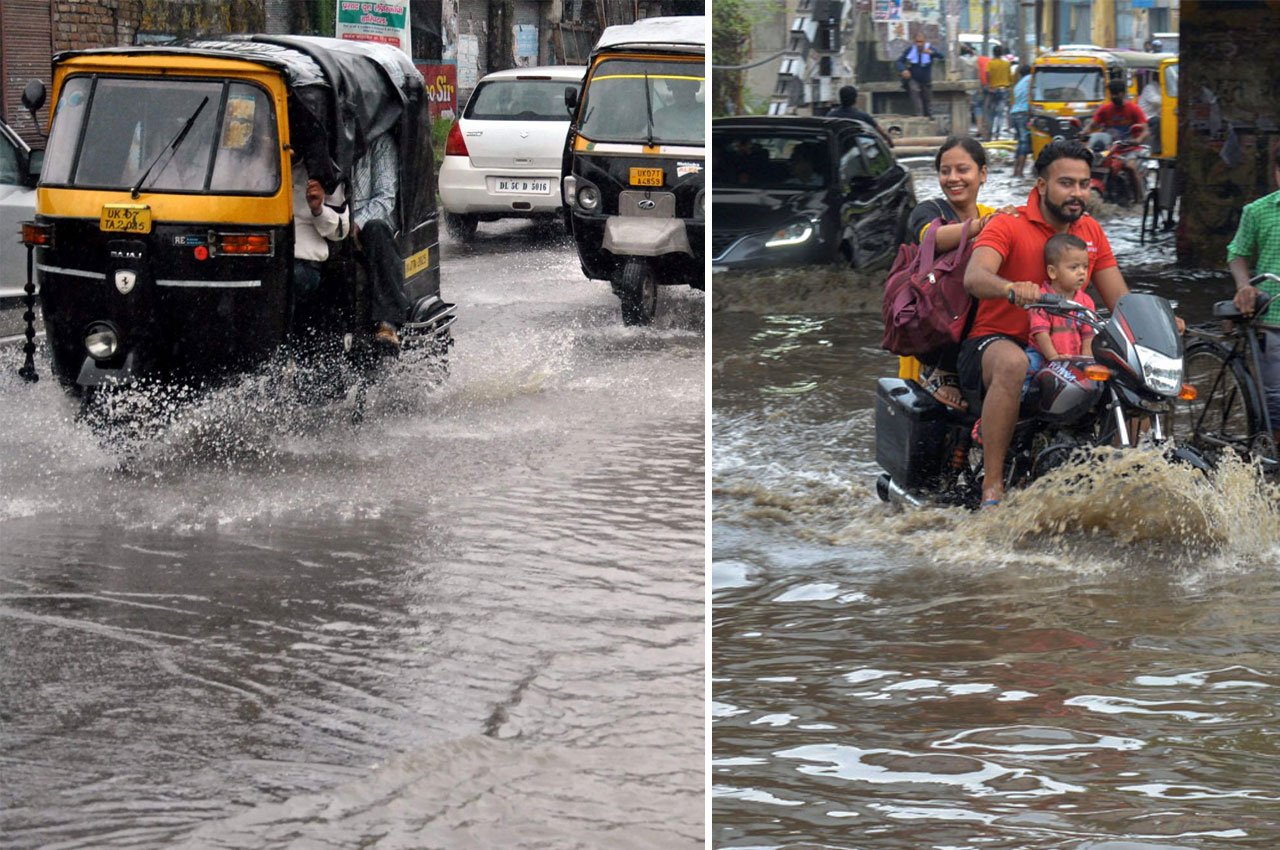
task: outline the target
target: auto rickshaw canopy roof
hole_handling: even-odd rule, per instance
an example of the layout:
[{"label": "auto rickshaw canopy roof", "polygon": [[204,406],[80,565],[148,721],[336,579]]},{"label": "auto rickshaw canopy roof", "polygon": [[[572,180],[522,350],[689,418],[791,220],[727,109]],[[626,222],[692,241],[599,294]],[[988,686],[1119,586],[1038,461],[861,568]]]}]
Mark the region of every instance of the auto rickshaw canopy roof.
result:
[{"label": "auto rickshaw canopy roof", "polygon": [[[103,48],[58,53],[54,58],[55,65],[81,57],[173,56],[176,71],[183,60],[206,58],[248,61],[280,72],[289,91],[290,141],[305,159],[309,173],[330,188],[350,176],[354,163],[365,153],[371,140],[394,129],[400,154],[401,174],[433,171],[430,147],[429,121],[422,77],[407,55],[395,47],[378,43],[306,36],[258,34],[218,39],[185,40],[168,44]],[[397,197],[406,220],[417,221],[434,207],[434,197],[417,197],[434,191],[432,181],[416,192],[417,180],[403,181]]]},{"label": "auto rickshaw canopy roof", "polygon": [[609,26],[602,33],[592,53],[597,54],[603,51],[631,48],[699,54],[705,53],[705,16],[669,16],[642,19],[630,24]]}]

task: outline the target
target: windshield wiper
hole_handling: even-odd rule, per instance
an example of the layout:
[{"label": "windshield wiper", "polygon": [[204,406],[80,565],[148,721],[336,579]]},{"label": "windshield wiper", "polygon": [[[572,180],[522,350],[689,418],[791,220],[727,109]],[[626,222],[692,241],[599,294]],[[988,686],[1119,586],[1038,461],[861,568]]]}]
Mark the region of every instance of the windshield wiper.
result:
[{"label": "windshield wiper", "polygon": [[649,148],[654,145],[654,136],[653,115],[650,94],[651,93],[649,75],[646,68],[644,73],[645,83],[645,94],[647,121],[647,139]]},{"label": "windshield wiper", "polygon": [[140,189],[147,179],[151,172],[158,163],[167,153],[176,152],[177,147],[182,143],[210,98],[206,95],[188,118],[175,136],[159,153],[143,173],[138,181],[132,188],[131,197],[135,200],[139,197]]}]

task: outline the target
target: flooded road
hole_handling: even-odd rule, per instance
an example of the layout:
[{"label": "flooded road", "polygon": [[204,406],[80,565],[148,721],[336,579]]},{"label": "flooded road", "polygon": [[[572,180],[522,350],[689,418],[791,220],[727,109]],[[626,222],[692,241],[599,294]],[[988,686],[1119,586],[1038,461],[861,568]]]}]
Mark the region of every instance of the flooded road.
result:
[{"label": "flooded road", "polygon": [[408,368],[373,390],[364,423],[355,428],[342,407],[298,407],[249,382],[215,393],[120,471],[117,457],[72,421],[73,408],[48,377],[32,388],[18,382],[16,349],[0,350],[0,768],[0,844],[7,848],[687,848],[701,845],[703,830],[703,298],[688,289],[663,291],[653,329],[623,328],[609,285],[584,281],[572,248],[518,224],[484,225],[474,248],[445,244],[444,293],[460,307],[450,375],[443,384]]},{"label": "flooded road", "polygon": [[[761,309],[762,295],[731,279],[713,317],[713,842],[723,848],[1094,850],[1194,850],[1276,846],[1280,839],[1280,654],[1280,516],[1275,498],[1245,469],[1232,467],[1211,479],[1156,463],[1111,463],[1040,481],[983,516],[945,508],[904,513],[879,502],[874,493],[873,380],[896,371],[896,359],[879,349],[880,315],[851,312],[865,296],[856,284],[832,288],[805,274],[802,293],[779,310]],[[1226,276],[1166,274],[1173,246],[1137,246],[1135,217],[1101,213],[1131,285],[1175,298],[1188,321],[1200,321],[1231,288]],[[1005,170],[993,174],[983,201],[999,203],[1026,195]],[[918,172],[919,197],[931,197],[936,181]]]}]

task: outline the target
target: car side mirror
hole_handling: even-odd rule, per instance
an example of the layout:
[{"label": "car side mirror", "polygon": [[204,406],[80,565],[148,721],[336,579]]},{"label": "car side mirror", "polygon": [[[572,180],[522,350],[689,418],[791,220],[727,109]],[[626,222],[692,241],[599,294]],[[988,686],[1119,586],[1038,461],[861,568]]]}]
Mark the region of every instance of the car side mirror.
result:
[{"label": "car side mirror", "polygon": [[576,109],[578,102],[578,89],[575,87],[566,87],[564,90],[564,99],[567,110],[571,116]]},{"label": "car side mirror", "polygon": [[42,171],[44,154],[44,150],[40,149],[35,149],[30,151],[26,166],[26,171],[24,183],[30,188],[35,188],[39,180]]}]

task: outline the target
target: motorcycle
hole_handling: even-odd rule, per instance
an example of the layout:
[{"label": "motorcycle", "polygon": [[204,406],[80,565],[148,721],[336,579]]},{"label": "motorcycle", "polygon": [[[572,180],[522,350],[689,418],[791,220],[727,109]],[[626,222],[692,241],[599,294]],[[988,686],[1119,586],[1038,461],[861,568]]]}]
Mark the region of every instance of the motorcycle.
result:
[{"label": "motorcycle", "polygon": [[[1153,294],[1130,293],[1123,296],[1107,319],[1069,299],[1048,292],[1031,306],[1059,316],[1073,315],[1094,329],[1093,357],[1050,361],[1036,372],[1024,397],[1003,472],[1006,488],[1025,486],[1070,460],[1079,450],[1103,446],[1133,448],[1140,427],[1146,429],[1144,439],[1164,449],[1168,458],[1208,471],[1208,463],[1191,448],[1172,444],[1164,426],[1176,400],[1194,398],[1194,388],[1183,383],[1183,345],[1169,301]],[[983,471],[982,445],[973,432],[979,414],[943,406],[912,379],[882,378],[878,381],[875,415],[876,463],[885,470],[877,479],[876,492],[883,501],[918,506],[928,503],[978,508],[981,498]]]},{"label": "motorcycle", "polygon": [[[1104,150],[1093,150],[1094,160],[1091,172],[1091,190],[1100,200],[1126,208],[1145,199],[1147,193],[1145,187],[1132,166],[1135,160],[1146,160],[1149,156],[1150,148],[1126,139],[1115,142]],[[1139,163],[1138,168],[1144,167]]]}]

